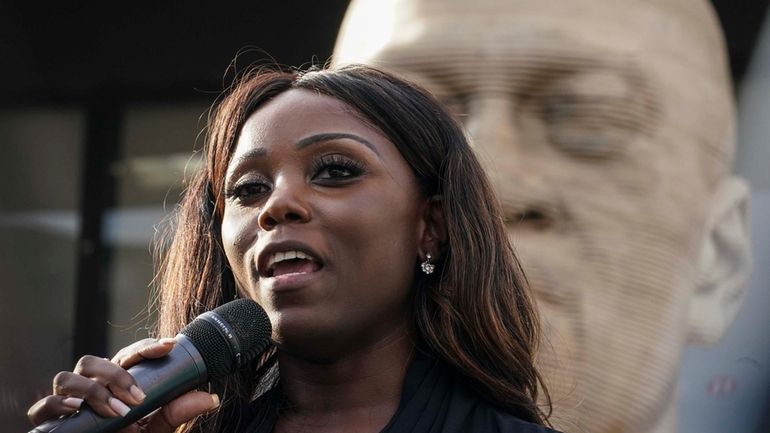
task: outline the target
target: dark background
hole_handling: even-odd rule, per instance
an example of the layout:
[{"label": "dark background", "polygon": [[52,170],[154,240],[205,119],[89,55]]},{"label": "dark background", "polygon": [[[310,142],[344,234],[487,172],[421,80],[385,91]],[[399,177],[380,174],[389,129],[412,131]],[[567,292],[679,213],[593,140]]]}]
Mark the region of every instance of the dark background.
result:
[{"label": "dark background", "polygon": [[5,103],[44,102],[81,100],[106,92],[129,98],[182,98],[201,97],[201,92],[221,90],[223,73],[230,62],[240,50],[248,51],[241,59],[243,64],[272,56],[280,63],[298,66],[310,62],[314,56],[324,62],[330,55],[348,0],[285,0],[281,1],[181,2],[155,2],[144,5],[132,2],[101,2],[97,4],[71,5],[65,1],[41,7],[40,3],[27,1],[0,1],[0,64],[0,102]]}]

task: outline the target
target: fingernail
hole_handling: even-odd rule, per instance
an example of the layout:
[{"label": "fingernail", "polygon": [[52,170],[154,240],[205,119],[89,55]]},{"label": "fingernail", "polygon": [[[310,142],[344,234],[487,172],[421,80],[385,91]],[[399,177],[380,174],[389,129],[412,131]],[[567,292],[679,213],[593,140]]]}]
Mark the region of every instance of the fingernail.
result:
[{"label": "fingernail", "polygon": [[164,338],[159,339],[157,343],[161,345],[165,345],[174,344],[176,343],[176,339],[170,337],[166,337]]},{"label": "fingernail", "polygon": [[211,395],[212,403],[211,409],[213,409],[217,408],[220,404],[220,400],[218,395],[217,394],[213,394]]},{"label": "fingernail", "polygon": [[146,396],[144,392],[138,387],[136,385],[132,385],[129,390],[131,394],[135,399],[139,401],[143,401],[144,400]]},{"label": "fingernail", "polygon": [[63,398],[62,402],[64,405],[74,409],[79,409],[81,406],[83,402],[82,398],[69,397],[64,399]]},{"label": "fingernail", "polygon": [[121,401],[113,397],[111,397],[108,402],[110,407],[116,412],[120,414],[121,416],[125,416],[131,409]]}]

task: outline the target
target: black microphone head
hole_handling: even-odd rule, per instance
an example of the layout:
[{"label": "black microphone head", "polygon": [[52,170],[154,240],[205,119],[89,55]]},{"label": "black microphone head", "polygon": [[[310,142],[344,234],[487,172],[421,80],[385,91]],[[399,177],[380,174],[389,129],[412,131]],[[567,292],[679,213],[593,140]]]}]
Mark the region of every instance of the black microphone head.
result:
[{"label": "black microphone head", "polygon": [[217,380],[233,373],[241,366],[252,361],[264,351],[270,342],[272,330],[270,322],[266,313],[259,304],[250,299],[237,299],[200,315],[179,332],[189,338],[198,350],[205,364],[210,379]]}]

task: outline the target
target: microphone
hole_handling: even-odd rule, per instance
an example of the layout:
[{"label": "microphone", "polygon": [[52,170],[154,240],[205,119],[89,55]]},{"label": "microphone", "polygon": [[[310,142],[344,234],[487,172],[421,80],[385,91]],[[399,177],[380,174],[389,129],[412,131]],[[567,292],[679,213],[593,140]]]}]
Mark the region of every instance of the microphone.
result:
[{"label": "microphone", "polygon": [[257,358],[269,345],[271,333],[271,325],[265,311],[251,299],[237,299],[200,315],[182,329],[176,337],[176,344],[170,352],[162,358],[145,360],[127,370],[133,377],[146,396],[142,403],[133,407],[125,416],[112,418],[99,416],[84,404],[78,412],[70,416],[45,422],[28,433],[105,433],[114,432],[135,422],[179,396],[212,380],[218,380],[233,373],[242,366]]}]

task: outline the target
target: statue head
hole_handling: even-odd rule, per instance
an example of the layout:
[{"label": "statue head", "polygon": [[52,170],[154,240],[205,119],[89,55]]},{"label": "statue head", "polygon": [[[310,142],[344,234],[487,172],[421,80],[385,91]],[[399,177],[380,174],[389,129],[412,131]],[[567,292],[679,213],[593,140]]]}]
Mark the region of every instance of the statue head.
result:
[{"label": "statue head", "polygon": [[706,344],[716,341],[735,315],[749,274],[749,252],[745,223],[747,187],[730,173],[734,150],[734,106],[723,38],[711,4],[700,0],[574,0],[555,2],[536,0],[353,0],[343,23],[334,53],[334,63],[365,63],[392,70],[426,87],[447,105],[463,123],[478,154],[485,163],[507,215],[510,237],[524,266],[548,332],[549,346],[543,348],[540,363],[553,395],[556,427],[594,432],[675,431],[675,388],[683,347],[689,343]]}]

